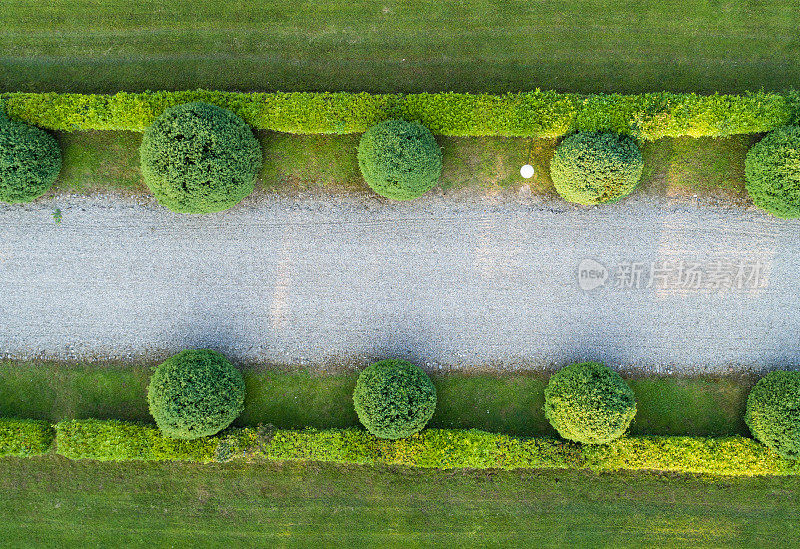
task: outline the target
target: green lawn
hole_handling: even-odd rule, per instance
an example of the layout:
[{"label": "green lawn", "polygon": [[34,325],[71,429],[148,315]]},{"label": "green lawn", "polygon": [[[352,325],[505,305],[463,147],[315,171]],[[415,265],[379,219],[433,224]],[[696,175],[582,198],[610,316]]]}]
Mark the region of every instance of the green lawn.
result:
[{"label": "green lawn", "polygon": [[600,475],[577,471],[447,471],[341,466],[313,463],[209,464],[71,461],[54,456],[28,459],[0,458],[0,533],[4,547],[367,547],[771,547],[790,547],[797,541],[800,477],[706,478],[623,473]]},{"label": "green lawn", "polygon": [[[439,187],[445,190],[455,190],[470,187],[486,190],[508,188],[528,182],[534,194],[551,194],[555,192],[549,174],[549,163],[557,142],[553,139],[541,139],[486,137],[457,138],[440,136],[436,139],[442,148],[443,166]],[[265,159],[262,179],[265,188],[274,190],[289,189],[306,191],[315,189],[370,192],[360,173],[357,158],[357,151],[360,135],[327,136],[323,135],[296,135],[273,132],[259,132]],[[519,167],[530,161],[536,171],[534,178],[524,182],[519,174]]]},{"label": "green lawn", "polygon": [[781,89],[796,84],[800,75],[800,11],[793,0],[719,0],[640,2],[628,0],[563,0],[556,2],[531,2],[527,0],[463,0],[455,3],[436,0],[325,0],[246,2],[159,0],[52,0],[45,6],[38,0],[5,0],[1,8],[3,24],[0,35],[0,88],[4,91],[51,91],[110,92],[122,90],[213,88],[231,90],[309,90],[391,92],[446,91],[499,92],[539,88],[578,92],[637,92],[659,90],[711,92],[737,92],[750,89]]},{"label": "green lawn", "polygon": [[139,148],[143,134],[132,132],[75,132],[73,133],[58,133],[57,138],[61,146],[63,158],[63,168],[54,187],[56,191],[82,194],[110,190],[125,192],[149,192],[143,183],[139,163]]},{"label": "green lawn", "polygon": [[695,196],[709,198],[721,198],[744,204],[751,204],[745,188],[744,164],[747,151],[760,137],[752,135],[741,135],[727,138],[683,138],[666,139],[643,143],[644,168],[641,187],[645,192],[672,197],[685,196]]},{"label": "green lawn", "polygon": [[[146,389],[151,371],[148,366],[137,364],[101,364],[73,365],[51,362],[26,362],[0,361],[0,416],[40,419],[56,422],[63,419],[81,418],[117,419],[151,422],[146,399]],[[750,434],[742,419],[747,396],[754,380],[747,378],[702,378],[654,377],[628,380],[637,397],[638,411],[631,429],[631,434],[676,435],[711,435]],[[545,376],[525,374],[491,375],[448,374],[432,377],[438,392],[437,409],[430,423],[430,427],[475,429],[521,436],[555,435],[543,413]],[[359,425],[351,400],[357,373],[313,374],[303,370],[280,371],[255,368],[245,368],[247,395],[244,412],[235,424],[243,426],[271,423],[279,428],[296,429],[305,427],[341,428]]]},{"label": "green lawn", "polygon": [[[750,204],[744,186],[744,157],[756,138],[752,136],[735,136],[730,138],[687,138],[665,139],[643,143],[644,170],[639,192],[660,196],[693,196],[730,199],[740,203]],[[457,138],[440,136],[436,139],[442,147],[444,167],[438,188],[450,192],[467,189],[491,192],[506,189],[516,190],[523,184],[529,184],[533,195],[556,196],[548,167],[558,140],[490,137]],[[272,192],[322,191],[332,193],[370,193],[360,174],[356,153],[360,136],[296,135],[260,130],[257,134],[264,152],[264,164],[261,174],[261,189]],[[139,132],[107,132],[57,133],[64,154],[64,167],[54,188],[56,193],[129,192],[149,192],[141,180],[138,149],[141,141]],[[526,181],[519,176],[519,167],[529,161],[535,168],[535,177]]]}]

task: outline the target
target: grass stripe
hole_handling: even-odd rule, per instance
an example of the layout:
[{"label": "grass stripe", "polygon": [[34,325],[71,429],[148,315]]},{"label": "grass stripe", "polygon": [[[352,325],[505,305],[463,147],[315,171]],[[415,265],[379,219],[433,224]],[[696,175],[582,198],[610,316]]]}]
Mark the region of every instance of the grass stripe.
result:
[{"label": "grass stripe", "polygon": [[[0,416],[38,419],[54,422],[71,419],[91,418],[151,422],[146,401],[146,389],[150,374],[149,366],[137,364],[69,364],[42,361],[32,362],[2,361],[0,365]],[[699,378],[655,377],[629,380],[638,401],[638,412],[631,429],[632,434],[710,436],[747,435],[748,431],[742,420],[746,398],[753,381],[746,377]],[[553,436],[554,432],[543,415],[543,393],[547,376],[526,374],[449,374],[432,376],[439,395],[437,409],[429,426],[450,429],[476,429],[519,436]],[[354,373],[323,375],[301,370],[279,371],[245,368],[247,395],[244,412],[235,425],[253,426],[263,423],[286,429],[355,427],[359,425],[353,409],[351,397],[356,378]]]}]

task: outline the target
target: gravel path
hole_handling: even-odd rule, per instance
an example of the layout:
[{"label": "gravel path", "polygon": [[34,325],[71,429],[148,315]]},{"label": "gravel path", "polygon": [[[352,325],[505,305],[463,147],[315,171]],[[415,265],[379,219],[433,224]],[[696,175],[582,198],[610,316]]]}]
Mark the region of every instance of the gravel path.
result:
[{"label": "gravel path", "polygon": [[[699,207],[640,198],[598,209],[580,209],[556,202],[478,199],[461,201],[432,196],[409,204],[386,204],[370,199],[260,198],[226,213],[203,216],[180,216],[146,201],[108,197],[64,197],[26,207],[0,207],[0,354],[17,358],[122,358],[170,354],[186,347],[213,347],[240,361],[329,365],[387,356],[409,357],[432,369],[458,367],[536,368],[578,359],[600,359],[620,367],[653,371],[728,371],[779,367],[800,362],[800,221],[781,221],[752,210]],[[681,287],[661,277],[648,286],[651,262],[684,260],[688,272],[702,271],[702,285],[711,279],[717,260],[731,260],[730,269],[753,266],[746,281],[738,270],[719,288],[696,288],[691,277]],[[588,258],[606,266],[609,279],[600,287],[589,291],[578,286],[578,264]],[[636,281],[615,275],[644,266],[639,288],[615,286]],[[63,221],[56,225],[51,215],[54,204],[61,208]],[[672,268],[676,283],[681,271]]]}]

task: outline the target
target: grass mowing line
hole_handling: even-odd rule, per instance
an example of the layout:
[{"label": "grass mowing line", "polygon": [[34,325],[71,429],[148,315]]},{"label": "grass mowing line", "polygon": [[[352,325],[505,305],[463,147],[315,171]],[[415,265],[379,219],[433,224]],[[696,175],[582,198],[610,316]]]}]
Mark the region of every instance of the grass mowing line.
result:
[{"label": "grass mowing line", "polygon": [[[54,362],[30,362],[4,361],[0,364],[0,416],[39,419],[55,422],[67,419],[93,418],[151,422],[146,399],[146,389],[151,372],[148,366],[135,364],[93,365],[72,365]],[[753,380],[739,377],[717,378],[655,377],[629,380],[637,399],[638,411],[631,428],[632,435],[679,435],[710,436],[749,435],[743,420],[745,402]],[[543,413],[545,375],[476,375],[450,374],[432,377],[438,393],[437,410],[428,426],[449,429],[476,429],[518,436],[555,436]],[[353,373],[328,375],[312,374],[306,371],[279,371],[245,369],[246,393],[245,411],[235,424],[242,427],[268,423],[283,429],[359,427],[351,399],[357,375]]]},{"label": "grass mowing line", "polygon": [[646,7],[623,0],[566,1],[555,4],[513,1],[500,4],[479,0],[443,3],[430,0],[384,0],[355,3],[339,0],[295,3],[290,10],[277,3],[230,4],[215,0],[188,9],[185,3],[173,0],[158,3],[102,0],[95,2],[51,1],[45,11],[33,0],[12,0],[4,3],[4,28],[0,36],[0,88],[7,90],[114,91],[121,90],[212,88],[235,90],[327,90],[387,92],[448,91],[503,92],[537,87],[584,92],[635,92],[659,90],[668,81],[672,90],[707,92],[786,88],[800,76],[800,46],[795,36],[800,16],[790,1],[764,0],[755,5],[728,0],[689,4],[673,0]]},{"label": "grass mowing line", "polygon": [[724,478],[670,477],[646,473],[595,474],[579,471],[462,471],[458,473],[419,469],[289,463],[219,464],[72,461],[54,456],[31,459],[0,458],[0,521],[6,545],[17,547],[66,546],[184,547],[345,546],[351,547],[466,546],[510,546],[639,547],[648,546],[779,547],[800,535],[797,523],[799,477]]}]

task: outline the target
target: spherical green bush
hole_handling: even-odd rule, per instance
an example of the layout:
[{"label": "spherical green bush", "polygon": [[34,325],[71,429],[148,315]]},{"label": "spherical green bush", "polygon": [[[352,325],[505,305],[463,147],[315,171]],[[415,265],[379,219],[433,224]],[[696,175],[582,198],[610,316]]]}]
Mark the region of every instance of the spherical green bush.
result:
[{"label": "spherical green bush", "polygon": [[641,152],[635,141],[629,137],[611,133],[579,132],[568,137],[557,147],[550,165],[551,178],[557,191],[564,199],[578,204],[591,205],[616,201],[631,193],[638,184],[642,174],[643,160]]},{"label": "spherical green bush", "polygon": [[757,382],[749,394],[745,416],[745,421],[755,438],[785,458],[796,459],[800,456],[800,372],[778,371],[769,374]]},{"label": "spherical green bush", "polygon": [[745,161],[746,188],[755,205],[778,217],[785,218],[800,218],[800,126],[786,126],[773,131],[756,144],[748,151]]},{"label": "spherical green bush", "polygon": [[262,153],[258,142],[249,126],[239,117],[229,110],[199,102],[177,105],[165,110],[144,133],[140,151],[142,173],[145,182],[160,204],[178,213],[205,213],[221,211],[232,207],[252,192],[262,164]]},{"label": "spherical green bush", "polygon": [[633,392],[623,379],[617,373],[600,363],[588,362],[569,365],[552,376],[545,390],[545,416],[562,437],[570,440],[587,444],[604,444],[619,438],[625,433],[636,413],[636,405]]},{"label": "spherical green bush", "polygon": [[430,131],[422,124],[400,120],[387,120],[371,127],[363,135],[359,144],[357,157],[362,174],[368,185],[377,193],[385,197],[398,200],[407,200],[416,198],[427,192],[438,182],[442,168],[442,157],[441,150]]},{"label": "spherical green bush", "polygon": [[150,411],[161,431],[170,438],[191,439],[213,435],[230,425],[242,411],[244,406],[245,386],[242,374],[222,354],[209,350],[184,350],[158,366],[151,378],[148,390],[148,399]]},{"label": "spherical green bush", "polygon": [[353,396],[356,413],[367,430],[377,437],[387,439],[397,439],[406,437],[418,432],[427,424],[434,412],[437,400],[435,387],[428,376],[418,367],[406,361],[398,360],[384,360],[374,363],[363,370],[358,379]]},{"label": "spherical green bush", "polygon": [[25,123],[7,119],[0,111],[0,201],[11,203],[29,202],[42,195],[50,189],[61,171],[62,160],[60,147],[54,137],[43,130]]}]

